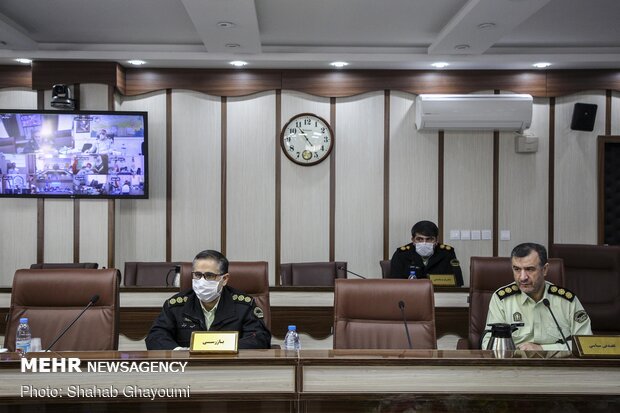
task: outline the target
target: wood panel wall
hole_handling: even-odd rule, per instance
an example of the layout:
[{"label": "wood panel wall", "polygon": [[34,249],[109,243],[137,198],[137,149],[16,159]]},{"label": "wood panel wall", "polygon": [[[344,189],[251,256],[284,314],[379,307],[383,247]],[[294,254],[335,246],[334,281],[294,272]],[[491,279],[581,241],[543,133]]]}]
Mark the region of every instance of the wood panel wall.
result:
[{"label": "wood panel wall", "polygon": [[[349,268],[376,278],[380,274],[378,261],[409,240],[411,225],[420,218],[443,222],[442,239],[455,245],[467,280],[469,255],[492,255],[496,242],[498,255],[506,255],[515,243],[527,240],[596,243],[596,230],[596,185],[590,186],[597,170],[590,142],[607,128],[619,133],[619,71],[602,70],[574,71],[283,71],[127,70],[118,65],[87,66],[60,62],[41,62],[33,64],[31,86],[23,69],[0,68],[0,100],[4,107],[43,108],[50,99],[49,87],[60,80],[74,85],[84,109],[145,110],[149,112],[151,191],[150,200],[93,201],[0,199],[4,211],[0,219],[2,233],[14,235],[0,238],[0,285],[10,285],[14,270],[36,261],[94,261],[123,268],[125,260],[190,260],[199,248],[221,248],[233,259],[260,259],[269,261],[272,285],[277,282],[276,263],[325,260],[331,257],[349,261]],[[482,90],[504,90],[536,95],[532,132],[541,139],[538,154],[514,154],[512,134],[417,132],[413,123],[415,93],[468,93]],[[278,130],[294,113],[313,111],[335,124],[337,148],[330,160],[311,168],[295,167],[277,149]],[[592,134],[567,130],[572,105],[575,101],[599,103],[597,129]],[[449,241],[449,229],[510,229],[514,237],[509,241]],[[494,167],[498,172],[497,184],[492,183]],[[246,129],[251,122],[258,125],[256,130]]]}]

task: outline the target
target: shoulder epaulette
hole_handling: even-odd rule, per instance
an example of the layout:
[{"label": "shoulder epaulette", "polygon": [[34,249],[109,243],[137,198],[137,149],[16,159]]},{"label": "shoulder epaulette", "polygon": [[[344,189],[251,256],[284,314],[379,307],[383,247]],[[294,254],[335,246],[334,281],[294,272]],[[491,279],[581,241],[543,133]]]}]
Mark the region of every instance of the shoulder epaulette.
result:
[{"label": "shoulder epaulette", "polygon": [[248,295],[240,294],[233,294],[232,297],[233,301],[250,305],[252,301],[252,297]]},{"label": "shoulder epaulette", "polygon": [[449,251],[453,249],[453,247],[447,244],[440,244],[439,247],[440,249],[444,249],[448,251]]},{"label": "shoulder epaulette", "polygon": [[411,249],[411,245],[409,244],[402,246],[397,249],[401,251],[406,251]]},{"label": "shoulder epaulette", "polygon": [[184,304],[188,301],[188,297],[186,296],[182,296],[178,295],[169,299],[168,302],[170,306],[176,306]]},{"label": "shoulder epaulette", "polygon": [[518,294],[522,293],[516,284],[517,283],[513,283],[509,285],[498,290],[497,290],[495,294],[499,297],[500,301],[507,297]]},{"label": "shoulder epaulette", "polygon": [[562,287],[555,285],[550,285],[548,289],[548,293],[550,294],[559,296],[571,302],[575,299],[575,294],[571,291],[563,287]]}]

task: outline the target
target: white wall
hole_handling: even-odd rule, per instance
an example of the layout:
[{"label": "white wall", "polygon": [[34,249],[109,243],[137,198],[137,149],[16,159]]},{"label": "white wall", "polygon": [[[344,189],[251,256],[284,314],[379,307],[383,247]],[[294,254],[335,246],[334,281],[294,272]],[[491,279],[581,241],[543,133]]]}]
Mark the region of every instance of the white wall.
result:
[{"label": "white wall", "polygon": [[[278,139],[281,126],[296,113],[313,112],[329,120],[330,100],[288,90],[281,93],[281,125],[276,125],[276,99],[274,91],[227,99],[227,148],[226,251],[231,260],[268,260],[272,285],[275,281],[275,231],[276,155],[281,159],[281,262],[324,261],[329,258],[329,160],[312,167],[296,166],[281,154]],[[384,92],[375,92],[336,100],[335,243],[336,259],[348,261],[351,270],[373,277],[380,277],[379,261],[383,254]],[[172,91],[172,260],[189,260],[202,248],[222,248],[221,202],[221,98],[182,90]],[[605,100],[603,90],[556,98],[555,242],[596,242],[596,136],[603,133]],[[437,220],[438,190],[437,164],[438,156],[438,133],[417,133],[413,120],[415,95],[392,90],[390,97],[389,173],[389,253],[409,241],[411,224],[420,219]],[[493,136],[491,132],[446,133],[444,143],[444,240],[455,247],[467,282],[470,255],[492,255],[492,241],[449,241],[449,229],[492,229]],[[116,265],[121,269],[128,260],[165,261],[166,232],[166,96],[164,91],[132,97],[116,96],[116,109],[149,112],[150,198],[146,200],[121,200],[116,203]],[[507,255],[515,244],[529,239],[547,244],[548,156],[549,99],[535,99],[532,132],[539,137],[539,151],[534,154],[515,154],[512,134],[501,133],[499,157],[499,229],[511,229],[512,241],[499,241],[499,255]],[[36,261],[37,200],[0,199],[0,285],[10,285],[15,268],[26,267]],[[73,261],[73,200],[45,200],[45,261]],[[80,260],[107,264],[107,201],[80,200]],[[569,129],[574,102],[599,103],[595,132],[576,132]],[[5,89],[0,91],[0,107],[36,109],[36,91]],[[107,86],[80,85],[83,109],[105,109],[107,105]],[[612,94],[612,132],[620,135],[620,94]]]}]

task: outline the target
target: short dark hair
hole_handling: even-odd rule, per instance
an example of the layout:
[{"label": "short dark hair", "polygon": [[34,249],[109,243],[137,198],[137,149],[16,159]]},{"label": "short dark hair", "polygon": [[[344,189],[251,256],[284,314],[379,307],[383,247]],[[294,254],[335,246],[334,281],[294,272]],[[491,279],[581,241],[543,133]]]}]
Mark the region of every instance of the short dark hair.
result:
[{"label": "short dark hair", "polygon": [[431,237],[438,237],[439,231],[437,225],[430,221],[419,221],[412,227],[411,232],[412,236],[415,236],[416,233],[424,236]]},{"label": "short dark hair", "polygon": [[196,255],[192,263],[192,266],[195,266],[196,261],[201,260],[213,260],[217,262],[220,273],[224,274],[228,273],[228,269],[229,263],[226,257],[221,253],[217,251],[213,250],[203,250]]},{"label": "short dark hair", "polygon": [[511,253],[511,258],[513,257],[522,258],[528,256],[533,251],[537,252],[539,259],[539,264],[542,268],[548,261],[546,248],[540,244],[534,243],[523,243],[514,247]]}]

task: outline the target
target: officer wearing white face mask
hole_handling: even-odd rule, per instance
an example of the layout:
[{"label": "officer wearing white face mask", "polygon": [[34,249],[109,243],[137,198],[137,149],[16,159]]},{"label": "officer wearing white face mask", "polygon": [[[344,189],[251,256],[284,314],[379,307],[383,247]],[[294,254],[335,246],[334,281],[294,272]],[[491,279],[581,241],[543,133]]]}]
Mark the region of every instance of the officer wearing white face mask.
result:
[{"label": "officer wearing white face mask", "polygon": [[463,286],[463,279],[459,261],[456,257],[455,250],[450,246],[446,244],[437,244],[437,238],[439,233],[439,229],[433,222],[427,221],[420,221],[413,226],[411,231],[412,235],[412,242],[397,249],[393,255],[391,261],[391,271],[390,278],[412,278],[414,273],[416,278],[428,278],[428,274],[454,274],[457,286]]},{"label": "officer wearing white face mask", "polygon": [[162,350],[184,349],[189,347],[192,331],[239,331],[238,349],[270,348],[271,334],[263,322],[263,310],[256,306],[253,299],[245,294],[226,285],[228,281],[228,261],[221,253],[211,250],[206,250],[197,254],[193,261],[192,278],[192,289],[175,295],[165,302],[161,313],[154,323],[146,339],[146,345],[149,350]]}]

